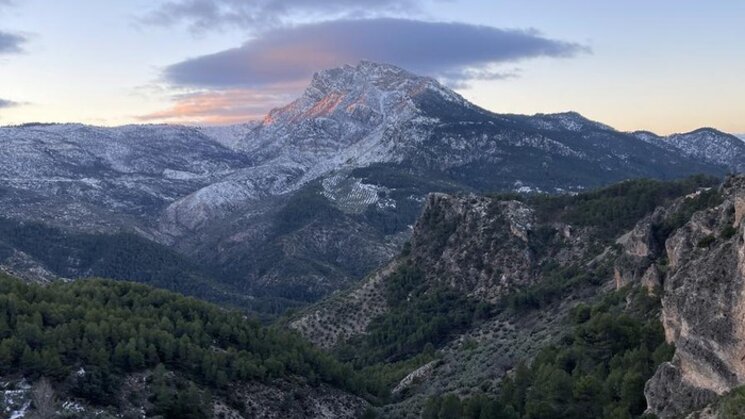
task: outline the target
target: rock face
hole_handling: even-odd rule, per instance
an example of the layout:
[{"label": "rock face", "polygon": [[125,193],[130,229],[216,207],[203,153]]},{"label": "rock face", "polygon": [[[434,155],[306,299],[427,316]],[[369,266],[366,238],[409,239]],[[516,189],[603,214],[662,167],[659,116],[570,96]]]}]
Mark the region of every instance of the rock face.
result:
[{"label": "rock face", "polygon": [[671,212],[670,208],[659,207],[654,212],[638,222],[633,229],[619,238],[616,242],[623,250],[622,254],[616,259],[614,269],[614,277],[616,289],[639,282],[652,293],[661,285],[660,274],[655,262],[665,250],[656,241],[654,227],[664,220],[667,215]]},{"label": "rock face", "polygon": [[408,249],[409,255],[394,260],[384,268],[375,272],[349,291],[330,298],[318,306],[309,308],[302,316],[290,322],[289,326],[320,347],[328,348],[364,332],[372,319],[389,309],[385,297],[385,282],[401,265],[404,259],[420,267],[426,281],[434,286],[445,285],[481,301],[494,303],[511,290],[527,287],[540,278],[539,265],[548,255],[537,255],[532,246],[540,240],[549,240],[561,245],[551,254],[553,259],[567,263],[576,259],[588,249],[585,235],[578,231],[570,238],[562,236],[565,225],[553,225],[547,228],[551,237],[538,239],[531,237],[535,224],[533,210],[519,201],[505,201],[475,195],[457,196],[438,193],[428,195],[422,214],[414,226]]},{"label": "rock face", "polygon": [[432,194],[428,198],[422,215],[416,224],[411,241],[412,252],[411,257],[414,263],[426,267],[425,274],[429,281],[445,281],[448,286],[485,301],[494,302],[508,290],[528,285],[535,280],[536,274],[534,267],[536,260],[528,245],[528,236],[535,223],[533,210],[523,203],[516,201],[502,201],[476,196],[456,197],[444,194]]},{"label": "rock face", "polygon": [[[511,200],[503,200],[473,195],[456,196],[434,192],[427,197],[422,214],[414,226],[406,255],[397,259],[364,280],[361,284],[349,291],[325,301],[322,305],[309,310],[289,325],[319,346],[330,347],[356,334],[363,333],[371,318],[387,310],[383,291],[386,279],[406,260],[419,267],[427,283],[446,286],[482,301],[494,303],[510,291],[527,287],[541,278],[540,264],[550,259],[562,265],[573,263],[593,250],[586,231],[577,228],[568,238],[564,233],[570,226],[560,223],[539,226],[535,221],[534,210],[522,202]],[[545,235],[536,238],[535,232],[538,227]]]},{"label": "rock face", "polygon": [[723,203],[713,208],[695,213],[689,221],[666,241],[666,252],[669,270],[664,280],[662,294],[662,319],[667,341],[676,346],[674,359],[660,367],[645,388],[649,409],[661,417],[677,417],[685,413],[702,408],[718,396],[745,383],[745,243],[743,236],[745,229],[737,216],[739,206],[745,196],[745,177],[731,177],[722,187]]}]

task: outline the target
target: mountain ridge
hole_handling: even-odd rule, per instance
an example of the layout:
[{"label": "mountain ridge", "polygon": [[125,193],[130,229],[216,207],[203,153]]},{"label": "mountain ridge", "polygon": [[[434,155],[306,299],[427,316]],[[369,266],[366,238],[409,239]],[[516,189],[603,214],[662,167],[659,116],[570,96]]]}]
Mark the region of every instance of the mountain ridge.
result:
[{"label": "mountain ridge", "polygon": [[343,288],[393,257],[404,243],[428,192],[576,192],[628,178],[645,177],[669,179],[700,172],[720,175],[734,169],[721,159],[707,163],[661,141],[645,141],[574,113],[529,116],[495,114],[470,103],[432,78],[418,76],[394,66],[366,62],[319,72],[302,96],[290,104],[271,111],[263,122],[220,128],[161,125],[131,125],[118,128],[99,128],[80,125],[0,127],[0,140],[10,145],[0,152],[0,168],[7,176],[0,180],[0,207],[9,217],[47,222],[61,228],[98,232],[131,231],[171,248],[203,264],[221,267],[230,286],[250,295],[266,295],[305,303]]},{"label": "mountain ridge", "polygon": [[[619,316],[628,308],[644,301],[648,338],[653,344],[648,353],[660,345],[669,356],[659,319],[659,301],[642,295],[659,295],[667,286],[658,253],[663,243],[696,212],[717,205],[719,194],[713,179],[697,178],[668,182],[634,180],[571,196],[524,196],[505,194],[495,196],[430,194],[408,244],[394,260],[353,287],[290,316],[281,322],[312,342],[364,369],[404,367],[406,374],[396,375],[389,386],[397,389],[391,403],[382,409],[388,417],[401,417],[423,411],[426,398],[456,393],[461,398],[487,394],[498,398],[503,378],[513,377],[521,362],[527,363],[544,351],[542,361],[550,359],[552,345],[562,345],[567,328],[579,309],[606,300],[619,307]],[[563,359],[567,376],[582,365],[580,352],[569,352]],[[599,326],[599,333],[619,347],[624,332]],[[641,398],[645,381],[653,376],[654,369],[647,369],[641,384],[634,384],[636,399]],[[545,417],[560,417],[559,402],[550,404],[554,414]],[[635,415],[641,415],[645,405],[634,407]]]}]

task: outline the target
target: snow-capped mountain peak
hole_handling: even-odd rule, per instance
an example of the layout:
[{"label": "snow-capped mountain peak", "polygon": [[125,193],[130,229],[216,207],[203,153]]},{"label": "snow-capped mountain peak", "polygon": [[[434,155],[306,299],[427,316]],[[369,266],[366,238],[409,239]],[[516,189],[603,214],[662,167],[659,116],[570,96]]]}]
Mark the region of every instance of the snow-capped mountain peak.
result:
[{"label": "snow-capped mountain peak", "polygon": [[362,61],[357,66],[347,65],[317,72],[301,97],[287,106],[272,110],[264,119],[262,125],[267,126],[293,124],[309,119],[330,118],[335,119],[347,117],[362,122],[380,123],[389,115],[397,114],[397,120],[402,115],[412,116],[416,111],[413,99],[428,93],[433,93],[442,100],[470,106],[460,95],[445,87],[433,78],[418,76],[403,69],[389,64],[379,64],[368,61]]},{"label": "snow-capped mountain peak", "polygon": [[647,131],[637,131],[630,134],[648,143],[659,145],[669,149],[675,150],[680,153],[698,160],[713,164],[726,166],[731,170],[739,172],[745,169],[745,142],[733,135],[722,132],[713,128],[705,127],[690,132],[674,134],[667,136],[660,136]]},{"label": "snow-capped mountain peak", "polygon": [[449,100],[463,100],[458,94],[440,84],[437,80],[429,77],[419,76],[399,67],[388,64],[375,63],[370,61],[361,61],[357,66],[346,65],[336,68],[324,70],[316,73],[306,93],[314,96],[318,94],[325,95],[336,93],[355,91],[362,87],[372,88],[384,92],[394,92],[402,96],[413,97],[427,90],[438,93]]}]

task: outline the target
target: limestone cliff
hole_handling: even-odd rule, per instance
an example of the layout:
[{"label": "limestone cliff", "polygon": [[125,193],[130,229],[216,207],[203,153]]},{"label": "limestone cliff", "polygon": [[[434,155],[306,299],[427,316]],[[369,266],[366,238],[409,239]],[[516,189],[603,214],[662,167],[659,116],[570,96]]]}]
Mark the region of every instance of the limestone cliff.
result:
[{"label": "limestone cliff", "polygon": [[662,319],[667,341],[675,344],[676,350],[673,360],[660,366],[655,375],[647,384],[645,391],[650,411],[661,417],[676,417],[701,408],[735,387],[745,384],[745,252],[743,216],[745,212],[745,177],[731,177],[721,188],[722,202],[714,207],[697,212],[667,239],[664,252],[668,263],[662,291]]}]

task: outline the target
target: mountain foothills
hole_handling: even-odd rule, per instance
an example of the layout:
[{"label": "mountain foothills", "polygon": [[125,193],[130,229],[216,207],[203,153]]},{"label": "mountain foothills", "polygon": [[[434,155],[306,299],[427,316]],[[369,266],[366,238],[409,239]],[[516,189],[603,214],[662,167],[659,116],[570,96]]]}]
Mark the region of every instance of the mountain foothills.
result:
[{"label": "mountain foothills", "polygon": [[[648,133],[623,133],[574,113],[528,116],[495,114],[475,106],[431,78],[417,76],[394,66],[364,62],[317,73],[302,96],[287,106],[273,110],[260,123],[208,128],[156,125],[103,128],[75,124],[53,125],[34,124],[0,128],[0,206],[6,227],[16,231],[34,229],[39,235],[33,246],[3,237],[1,265],[6,272],[20,276],[32,271],[47,279],[101,275],[144,282],[269,315],[314,301],[349,286],[396,255],[411,234],[411,228],[430,192],[576,192],[633,177],[669,179],[697,173],[719,175],[741,169],[745,143],[711,128],[664,138]],[[169,283],[163,275],[173,264],[152,268],[161,273],[137,275],[110,265],[154,251],[169,260],[189,260],[177,269],[188,272],[188,283]],[[99,259],[84,260],[92,241],[111,251]],[[55,245],[64,237],[70,237],[66,246]]]},{"label": "mountain foothills", "polygon": [[380,412],[382,417],[561,418],[600,417],[607,418],[650,417],[729,417],[725,413],[745,409],[742,363],[740,280],[744,242],[745,178],[735,176],[719,186],[706,177],[673,182],[630,181],[576,196],[515,195],[477,196],[430,195],[403,254],[356,286],[284,320],[284,324],[392,390]]},{"label": "mountain foothills", "polygon": [[164,291],[130,283],[99,280],[86,280],[69,283],[58,282],[44,287],[0,275],[0,373],[4,375],[2,406],[3,417],[87,417],[147,417],[185,418],[228,417],[354,417],[362,414],[367,403],[355,394],[365,394],[365,382],[358,374],[289,333],[265,328],[237,313],[230,313],[211,305]]},{"label": "mountain foothills", "polygon": [[745,378],[741,373],[741,283],[745,238],[745,177],[728,177],[723,184],[711,177],[699,176],[676,181],[633,180],[575,195],[514,194],[430,194],[408,240],[396,258],[349,289],[285,317],[272,326],[263,326],[240,313],[143,285],[120,281],[89,279],[42,284],[0,276],[0,350],[3,411],[16,417],[28,414],[75,417],[265,417],[526,418],[731,417],[745,407]]}]

